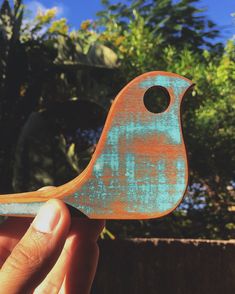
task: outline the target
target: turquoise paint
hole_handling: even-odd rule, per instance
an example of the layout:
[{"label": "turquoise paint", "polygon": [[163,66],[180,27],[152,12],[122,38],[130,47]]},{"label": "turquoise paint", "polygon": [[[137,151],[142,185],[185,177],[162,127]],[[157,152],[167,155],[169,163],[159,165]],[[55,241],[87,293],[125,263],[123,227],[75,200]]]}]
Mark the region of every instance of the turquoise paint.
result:
[{"label": "turquoise paint", "polygon": [[137,207],[135,206],[137,205],[132,205],[134,203],[139,200],[138,197],[139,199],[138,190],[137,192],[138,187],[136,184],[135,170],[139,167],[137,166],[136,165],[135,161],[135,157],[133,154],[129,153],[128,152],[125,156],[125,160],[126,164],[125,173],[127,183],[129,188],[126,192],[127,196],[127,200],[129,204],[129,201],[131,204],[131,207],[129,206],[130,211],[135,211]]},{"label": "turquoise paint", "polygon": [[155,77],[147,77],[145,81],[141,82],[140,85],[141,88],[145,88],[146,90],[154,86],[161,86],[167,88],[173,88],[174,91],[177,96],[179,96],[184,90],[188,88],[191,84],[187,81],[178,77],[174,77],[162,75],[158,75]]},{"label": "turquoise paint", "polygon": [[179,97],[191,84],[187,81],[183,79],[176,77],[161,76],[157,76],[155,77],[150,77],[146,78],[146,80],[140,83],[140,88],[148,89],[154,86],[161,86],[167,88],[172,88],[176,99],[175,103],[171,107],[169,113],[164,113],[164,123],[160,122],[160,128],[158,127],[157,126],[158,132],[166,132],[168,136],[172,139],[172,142],[176,144],[180,144],[180,128],[178,119],[179,107]]},{"label": "turquoise paint", "polygon": [[184,191],[184,189],[187,183],[184,182],[185,176],[186,168],[184,160],[182,158],[178,158],[178,160],[176,162],[177,173],[176,174],[176,179],[177,179],[175,187],[176,191],[180,192]]},{"label": "turquoise paint", "polygon": [[129,140],[134,137],[147,137],[150,133],[150,135],[154,133],[163,134],[167,136],[169,140],[174,144],[181,144],[181,140],[178,117],[176,112],[172,106],[172,111],[163,115],[161,120],[153,120],[149,123],[140,123],[137,121],[128,123],[122,126],[114,126],[109,132],[107,143],[113,146],[118,143],[120,137],[125,135],[126,139]]},{"label": "turquoise paint", "polygon": [[[158,76],[154,77],[147,77],[145,81],[141,82],[139,86],[147,90],[149,88],[156,85],[168,88],[172,88],[175,96],[175,103],[171,105],[167,112],[154,115],[150,113],[148,121],[143,121],[142,114],[137,112],[128,114],[128,121],[122,120],[122,114],[117,113],[108,132],[105,147],[102,153],[95,163],[93,169],[93,176],[82,186],[81,190],[74,194],[76,201],[71,197],[67,197],[66,201],[88,215],[97,213],[94,207],[99,207],[99,215],[106,214],[112,214],[112,205],[116,198],[123,203],[127,212],[140,213],[146,213],[163,212],[173,207],[179,201],[183,194],[187,184],[185,179],[186,171],[186,167],[182,158],[178,158],[173,162],[168,161],[164,154],[162,159],[154,164],[146,157],[143,162],[134,154],[128,151],[134,137],[144,140],[150,136],[161,134],[165,136],[169,143],[175,145],[182,144],[179,121],[178,117],[179,111],[179,96],[191,85],[186,81],[177,77]],[[167,175],[167,170],[175,166],[175,184],[171,186]],[[119,143],[120,139],[124,139],[126,146],[126,152],[122,155],[119,149]],[[142,178],[136,178],[136,171],[144,169],[145,173]],[[110,174],[109,184],[103,182],[103,175]],[[87,199],[88,205],[81,205],[79,199]],[[157,176],[151,177],[151,172]],[[124,114],[129,110],[123,109]],[[88,204],[97,203],[93,206]]]},{"label": "turquoise paint", "polygon": [[164,171],[166,167],[166,163],[164,159],[162,159],[158,161],[156,167],[157,165],[157,171],[161,173],[162,172]]}]

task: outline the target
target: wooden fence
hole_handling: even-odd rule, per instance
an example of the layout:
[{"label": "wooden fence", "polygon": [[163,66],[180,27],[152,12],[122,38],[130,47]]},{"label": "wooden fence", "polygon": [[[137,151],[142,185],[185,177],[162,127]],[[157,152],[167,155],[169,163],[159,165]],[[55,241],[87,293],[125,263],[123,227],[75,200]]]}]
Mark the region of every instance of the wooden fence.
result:
[{"label": "wooden fence", "polygon": [[100,257],[97,274],[93,285],[92,294],[179,294],[231,294],[235,293],[235,240],[227,241],[201,240],[169,239],[132,239],[128,240],[108,240],[100,241]]}]

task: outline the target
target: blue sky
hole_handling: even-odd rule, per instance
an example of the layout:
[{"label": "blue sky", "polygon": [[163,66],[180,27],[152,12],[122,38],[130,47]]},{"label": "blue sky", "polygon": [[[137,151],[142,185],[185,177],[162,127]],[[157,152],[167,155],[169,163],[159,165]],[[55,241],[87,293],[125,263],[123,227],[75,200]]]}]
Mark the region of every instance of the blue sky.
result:
[{"label": "blue sky", "polygon": [[[58,7],[59,16],[64,16],[69,20],[69,24],[74,28],[78,28],[80,24],[83,20],[90,19],[95,19],[96,12],[102,9],[102,5],[100,4],[100,0],[65,0],[67,1],[59,0],[39,0],[33,1],[25,0],[24,3],[29,5],[33,11],[40,7],[44,9],[50,8],[55,6]],[[232,18],[231,14],[235,12],[235,0],[201,0],[200,8],[205,8],[208,10],[204,13],[219,26],[218,27],[221,32],[221,40],[225,40],[232,37],[235,33],[235,18]],[[129,1],[122,0],[122,2],[127,2]],[[115,3],[120,1],[112,1]]]}]

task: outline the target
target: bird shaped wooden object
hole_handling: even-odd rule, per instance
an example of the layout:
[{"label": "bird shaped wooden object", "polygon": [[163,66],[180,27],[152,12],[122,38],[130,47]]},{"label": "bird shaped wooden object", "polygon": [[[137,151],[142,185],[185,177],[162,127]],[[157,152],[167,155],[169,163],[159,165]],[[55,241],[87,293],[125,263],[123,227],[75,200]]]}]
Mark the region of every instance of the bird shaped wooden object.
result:
[{"label": "bird shaped wooden object", "polygon": [[[130,82],[117,96],[110,110],[100,139],[95,152],[88,166],[78,177],[67,183],[54,189],[5,195],[0,195],[0,215],[7,215],[26,216],[35,215],[42,204],[50,198],[59,198],[69,205],[77,209],[89,218],[100,219],[137,219],[156,218],[167,214],[178,206],[187,188],[188,174],[187,156],[182,133],[180,114],[181,101],[186,91],[193,85],[191,81],[179,75],[166,72],[155,71],[141,75]],[[144,104],[143,98],[146,91],[155,86],[159,86],[165,89],[169,94],[170,102],[166,110],[161,113],[153,113],[147,110]]]}]

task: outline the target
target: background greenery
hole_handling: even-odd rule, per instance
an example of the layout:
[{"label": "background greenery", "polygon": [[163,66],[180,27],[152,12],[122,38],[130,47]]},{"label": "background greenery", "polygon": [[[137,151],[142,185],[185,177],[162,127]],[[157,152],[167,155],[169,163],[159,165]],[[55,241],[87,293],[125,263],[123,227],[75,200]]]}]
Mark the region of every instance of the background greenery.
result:
[{"label": "background greenery", "polygon": [[[175,4],[170,0],[131,0],[128,5],[119,3],[114,5],[106,0],[102,1],[104,9],[98,13],[96,21],[85,20],[77,31],[69,29],[66,18],[56,19],[56,9],[40,12],[33,20],[27,17],[27,9],[20,0],[14,1],[14,5],[10,5],[8,0],[4,0],[1,6],[0,15],[0,179],[1,193],[13,191],[13,176],[16,148],[20,133],[31,113],[52,107],[57,102],[63,103],[73,98],[92,101],[108,110],[118,91],[132,78],[146,71],[157,70],[171,71],[192,79],[196,84],[194,90],[185,97],[183,104],[183,124],[190,165],[190,180],[188,192],[181,206],[169,216],[159,220],[141,221],[109,221],[107,227],[116,237],[135,236],[209,238],[235,238],[235,213],[231,211],[235,195],[235,73],[235,39],[227,40],[226,44],[216,43],[215,39],[219,34],[214,23],[206,18],[204,12],[196,8],[196,4],[200,0],[182,0]],[[82,157],[85,152],[77,154],[70,144],[67,149],[67,155]],[[85,147],[89,149],[94,142]]]}]

